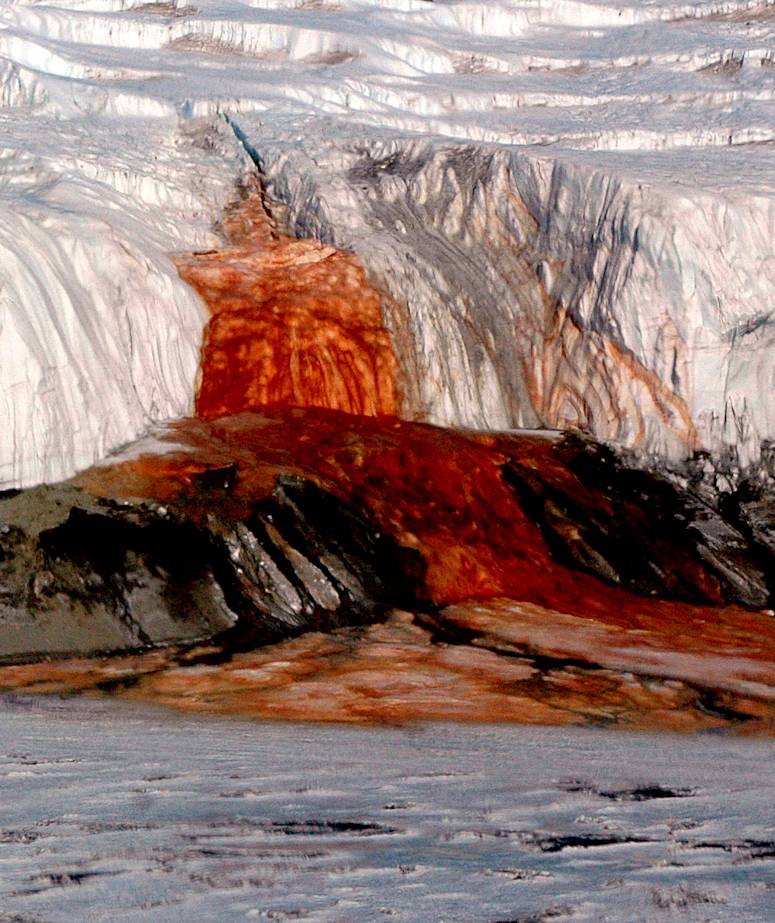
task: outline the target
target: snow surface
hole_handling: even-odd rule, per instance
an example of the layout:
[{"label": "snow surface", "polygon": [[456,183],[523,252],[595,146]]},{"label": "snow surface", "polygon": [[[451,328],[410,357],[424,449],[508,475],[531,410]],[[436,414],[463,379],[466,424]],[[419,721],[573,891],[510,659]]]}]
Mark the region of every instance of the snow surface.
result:
[{"label": "snow surface", "polygon": [[115,920],[166,923],[268,919],[366,923],[386,919],[423,923],[485,923],[498,920],[617,921],[771,921],[775,912],[774,879],[775,779],[771,741],[742,741],[721,736],[675,737],[563,729],[491,726],[422,725],[405,729],[371,729],[182,719],[162,712],[109,702],[5,697],[0,723],[0,920],[92,923]]},{"label": "snow surface", "polygon": [[[761,439],[775,437],[775,249],[775,8],[769,0],[436,0],[166,0],[16,0],[0,6],[0,487],[64,477],[145,431],[150,422],[190,411],[204,312],[196,297],[175,275],[165,253],[214,246],[213,223],[252,155],[262,160],[272,191],[286,199],[293,227],[353,248],[408,314],[387,316],[408,378],[409,411],[439,422],[480,427],[581,425],[604,438],[676,458],[702,446],[721,456],[732,446],[743,463],[757,458]],[[364,184],[363,160],[377,164]]]}]

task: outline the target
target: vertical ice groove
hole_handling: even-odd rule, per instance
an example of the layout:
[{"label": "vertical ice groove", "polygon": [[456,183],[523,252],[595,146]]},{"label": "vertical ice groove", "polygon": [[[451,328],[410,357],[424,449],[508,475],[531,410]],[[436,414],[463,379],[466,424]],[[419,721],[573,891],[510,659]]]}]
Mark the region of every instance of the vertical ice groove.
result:
[{"label": "vertical ice groove", "polygon": [[[252,168],[227,129],[212,124],[181,125],[173,120],[162,126],[122,126],[123,164],[100,164],[98,155],[82,148],[71,158],[65,131],[63,150],[24,158],[25,171],[14,171],[10,155],[0,185],[0,391],[6,398],[0,406],[0,486],[23,485],[65,477],[144,432],[152,422],[192,411],[204,311],[195,293],[178,278],[168,253],[188,245],[206,246],[216,240],[211,229],[243,171]],[[163,178],[145,177],[144,142],[152,137],[157,145],[154,155]]]},{"label": "vertical ice groove", "polygon": [[771,198],[748,193],[720,197],[700,190],[665,190],[569,160],[481,146],[409,141],[334,143],[310,157],[296,145],[269,145],[261,150],[273,193],[286,203],[297,226],[357,252],[378,284],[407,309],[407,317],[387,316],[404,364],[420,373],[414,411],[442,424],[482,428],[543,425],[579,427],[604,438],[678,460],[697,448],[720,454],[733,450],[744,465],[757,459],[760,441],[773,433],[773,411],[761,388],[775,376],[775,326],[771,317],[775,276],[770,237],[775,217]]},{"label": "vertical ice groove", "polygon": [[190,409],[204,313],[201,303],[172,270],[168,253],[213,246],[218,216],[249,161],[237,142],[214,127],[224,113],[267,160],[276,193],[287,199],[296,233],[354,249],[389,296],[383,311],[404,369],[413,412],[438,422],[477,427],[569,425],[674,458],[699,447],[753,461],[761,440],[775,437],[773,321],[775,198],[771,151],[775,140],[772,0],[341,0],[13,0],[0,9],[0,486],[64,477],[161,418]]}]

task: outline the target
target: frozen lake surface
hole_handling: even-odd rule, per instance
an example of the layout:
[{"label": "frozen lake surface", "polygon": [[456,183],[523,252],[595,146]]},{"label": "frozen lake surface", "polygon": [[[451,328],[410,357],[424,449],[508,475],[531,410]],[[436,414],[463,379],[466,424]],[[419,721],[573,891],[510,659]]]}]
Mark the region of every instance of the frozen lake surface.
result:
[{"label": "frozen lake surface", "polygon": [[167,712],[113,702],[8,697],[0,715],[0,921],[19,923],[74,921],[188,921],[285,920],[366,921],[388,919],[407,921],[670,920],[744,920],[750,923],[775,919],[775,778],[771,741],[732,739],[718,735],[675,737],[550,728],[443,725],[376,729],[183,718]]}]

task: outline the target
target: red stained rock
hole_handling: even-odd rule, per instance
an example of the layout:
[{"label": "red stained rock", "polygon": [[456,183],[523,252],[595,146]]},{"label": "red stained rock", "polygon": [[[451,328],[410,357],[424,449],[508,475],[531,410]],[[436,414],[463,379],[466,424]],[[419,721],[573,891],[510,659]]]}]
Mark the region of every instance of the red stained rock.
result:
[{"label": "red stained rock", "polygon": [[[0,667],[0,687],[44,692],[101,690],[190,709],[260,717],[345,721],[401,721],[432,718],[540,723],[603,723],[682,730],[728,726],[770,733],[775,723],[775,622],[770,614],[750,607],[750,599],[769,598],[767,579],[757,569],[762,548],[753,549],[712,510],[701,508],[696,521],[712,522],[711,536],[734,534],[732,557],[717,567],[709,547],[701,550],[675,531],[676,521],[690,522],[696,499],[685,502],[667,481],[620,471],[600,452],[542,436],[464,433],[401,420],[396,358],[382,321],[381,298],[354,257],[312,241],[296,241],[277,232],[258,195],[251,196],[225,216],[226,248],[179,258],[180,275],[197,289],[213,313],[205,334],[196,418],[172,424],[165,437],[172,450],[92,469],[76,479],[89,493],[106,498],[139,498],[171,504],[182,519],[207,529],[208,516],[243,524],[272,497],[280,478],[296,478],[358,512],[372,529],[422,565],[411,572],[412,586],[385,590],[388,606],[407,588],[417,604],[417,613],[393,612],[384,624],[315,631],[253,651],[200,648],[158,651],[131,657]],[[628,567],[629,549],[641,547],[653,568]],[[661,592],[668,598],[638,595],[624,587]],[[723,603],[741,598],[749,608]]]},{"label": "red stained rock", "polygon": [[[546,479],[570,492],[586,491],[586,510],[606,514],[611,505],[604,491],[595,492],[582,484],[564,461],[554,440],[538,436],[466,433],[394,419],[358,417],[314,408],[306,409],[268,408],[261,414],[247,414],[211,421],[185,420],[171,425],[167,439],[187,449],[183,452],[149,456],[108,467],[97,467],[81,475],[77,482],[101,496],[146,496],[165,500],[187,496],[198,473],[236,462],[239,472],[228,498],[236,513],[270,494],[280,473],[305,477],[366,511],[372,521],[402,545],[420,551],[428,568],[420,594],[437,605],[502,597],[524,600],[571,614],[631,625],[644,618],[662,618],[685,625],[697,618],[719,619],[707,614],[735,611],[742,618],[766,618],[737,607],[718,608],[640,596],[559,563],[552,555],[537,525],[526,513],[516,492],[505,482],[504,466],[509,460],[545,473]],[[685,566],[694,580],[698,562],[688,559]],[[685,565],[682,557],[676,556],[676,570]]]},{"label": "red stained rock", "polygon": [[[220,517],[240,519],[273,494],[278,475],[293,475],[318,485],[359,510],[386,535],[422,556],[426,569],[414,589],[420,599],[417,614],[394,614],[386,624],[311,633],[267,647],[224,655],[206,649],[156,651],[137,657],[0,668],[0,687],[40,691],[96,690],[119,683],[113,693],[192,709],[258,717],[356,721],[400,721],[417,719],[502,720],[532,723],[600,723],[681,730],[730,726],[743,731],[772,732],[775,695],[775,622],[770,614],[730,605],[712,606],[640,596],[558,563],[504,475],[506,463],[542,471],[552,486],[575,492],[583,486],[564,459],[562,443],[536,436],[466,434],[392,419],[352,416],[329,410],[276,408],[212,421],[189,420],[170,425],[166,438],[174,450],[90,470],[78,482],[96,496],[153,498],[194,519],[215,504]],[[590,516],[612,513],[612,496],[588,489],[584,506]],[[230,474],[211,496],[202,484],[222,470]]]}]

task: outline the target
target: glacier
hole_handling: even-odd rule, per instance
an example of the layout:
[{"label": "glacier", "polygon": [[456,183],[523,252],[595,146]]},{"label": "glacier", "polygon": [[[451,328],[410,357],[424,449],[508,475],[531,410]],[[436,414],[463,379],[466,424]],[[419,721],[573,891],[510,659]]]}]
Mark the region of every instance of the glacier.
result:
[{"label": "glacier", "polygon": [[15,0],[0,9],[0,486],[13,488],[66,477],[142,434],[155,422],[192,412],[206,308],[176,273],[171,255],[218,245],[220,217],[238,185],[258,169],[289,230],[355,252],[384,296],[384,314],[406,381],[404,416],[476,429],[579,428],[607,441],[675,462],[703,450],[717,462],[751,465],[775,432],[775,247],[775,106],[775,6],[767,0],[655,0],[651,2],[427,0],[221,0],[142,2],[131,0]]},{"label": "glacier", "polygon": [[[15,133],[6,138],[0,182],[0,310],[1,369],[0,484],[17,485],[63,478],[145,431],[151,421],[183,414],[190,408],[204,312],[195,294],[180,280],[167,254],[193,240],[205,247],[214,240],[211,223],[231,191],[231,178],[246,169],[245,156],[229,134],[187,125],[183,131],[152,125],[126,129],[120,122],[75,130],[52,122],[44,126],[11,124]],[[209,138],[225,152],[217,158],[201,150],[201,138]]]}]

